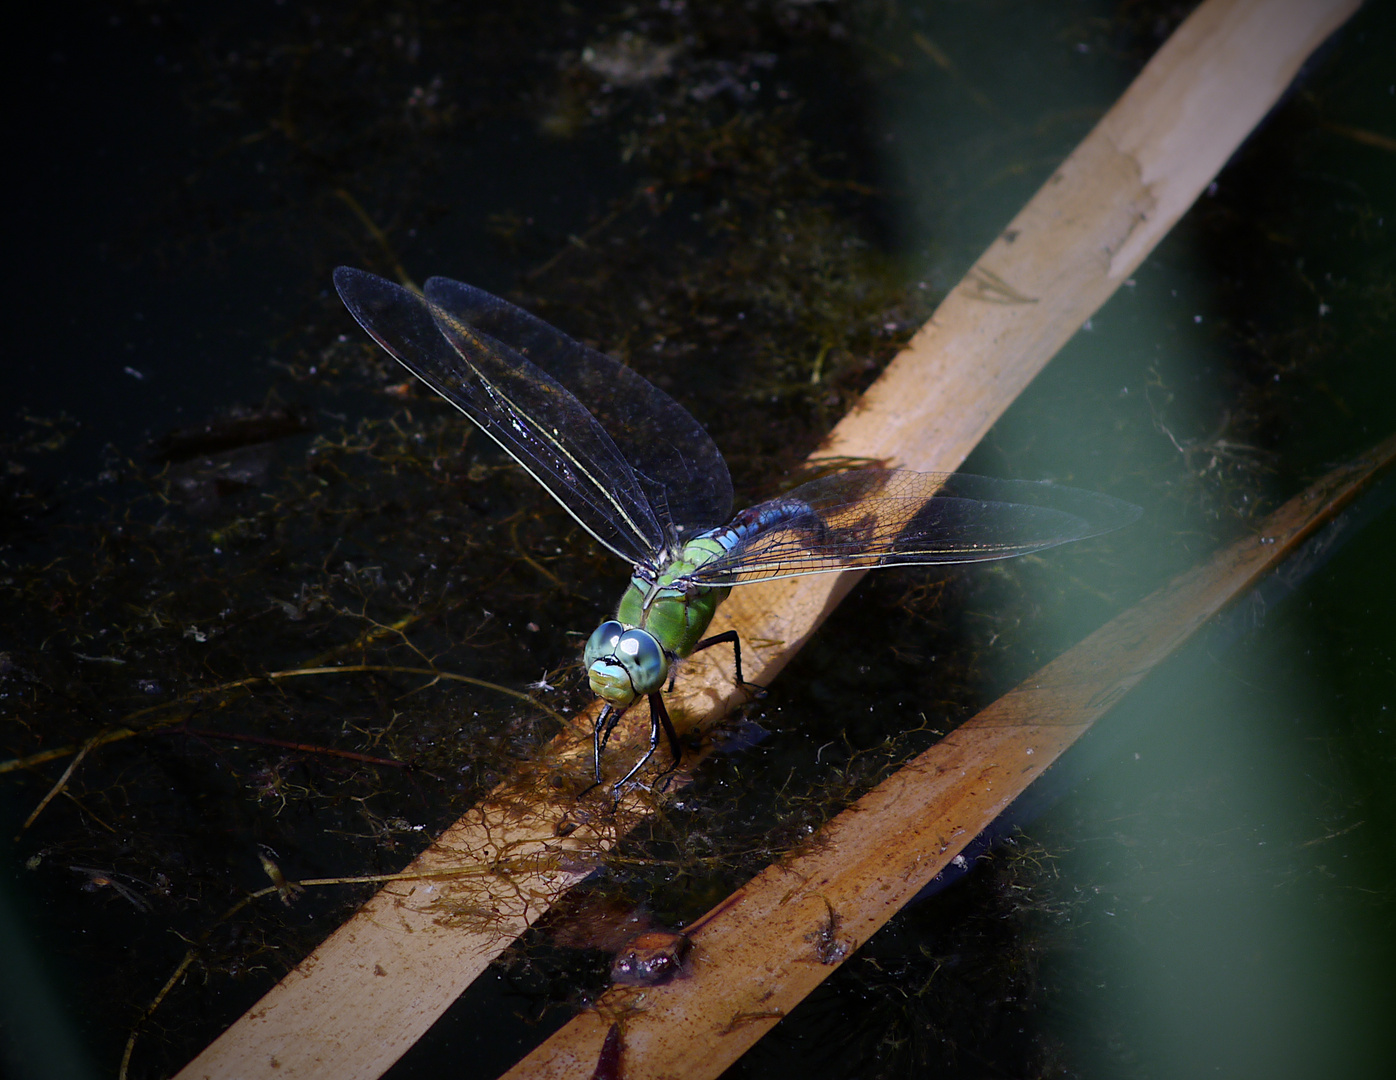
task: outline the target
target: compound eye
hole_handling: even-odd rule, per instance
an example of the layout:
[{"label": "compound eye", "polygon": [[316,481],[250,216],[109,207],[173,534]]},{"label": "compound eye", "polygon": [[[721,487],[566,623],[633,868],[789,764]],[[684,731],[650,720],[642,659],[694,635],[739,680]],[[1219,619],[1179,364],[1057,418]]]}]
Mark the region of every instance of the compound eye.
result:
[{"label": "compound eye", "polygon": [[589,639],[584,651],[584,666],[589,667],[599,659],[616,657],[617,653],[617,643],[626,630],[619,621],[609,620],[597,627]]},{"label": "compound eye", "polygon": [[622,633],[616,642],[614,656],[627,671],[636,694],[642,695],[659,691],[667,674],[667,662],[662,649],[654,637],[648,631],[633,629]]}]

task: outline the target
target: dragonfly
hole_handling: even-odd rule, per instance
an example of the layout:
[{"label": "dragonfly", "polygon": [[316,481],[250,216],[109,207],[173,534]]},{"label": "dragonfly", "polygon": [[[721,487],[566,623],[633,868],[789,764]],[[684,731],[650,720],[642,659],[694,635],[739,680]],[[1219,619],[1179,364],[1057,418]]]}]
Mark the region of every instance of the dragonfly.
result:
[{"label": "dragonfly", "polygon": [[594,779],[600,786],[606,742],[625,711],[642,698],[651,706],[648,751],[611,787],[615,797],[655,754],[663,734],[673,761],[660,777],[676,770],[682,749],[662,694],[673,689],[679,661],[715,645],[732,644],[737,685],[743,686],[740,641],[735,630],[704,636],[719,605],[737,585],[797,576],[908,565],[982,562],[1018,556],[1113,531],[1137,519],[1140,508],[1109,496],[1055,484],[876,467],[833,473],[732,515],[734,496],[727,464],[712,438],[683,406],[630,368],[488,292],[442,276],[429,279],[420,293],[356,268],[339,267],[333,283],[350,313],[376,343],[474,423],[531,475],[597,542],[632,565],[630,581],[614,613],[590,635],[582,654],[590,686],[602,703],[593,729]]}]

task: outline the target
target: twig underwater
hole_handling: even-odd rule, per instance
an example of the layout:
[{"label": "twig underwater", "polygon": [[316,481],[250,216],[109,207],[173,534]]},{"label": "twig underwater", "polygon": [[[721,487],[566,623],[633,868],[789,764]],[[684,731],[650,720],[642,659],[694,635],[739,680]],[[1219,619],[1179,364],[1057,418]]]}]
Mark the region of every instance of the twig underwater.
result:
[{"label": "twig underwater", "polygon": [[503,1075],[509,1080],[550,1080],[571,1075],[576,1062],[594,1056],[616,1017],[626,1017],[624,1052],[637,1076],[717,1077],[798,1004],[945,869],[1084,734],[1219,613],[1302,550],[1302,545],[1396,462],[1396,436],[1317,481],[1271,514],[1257,531],[1209,557],[1106,624],[959,727],[825,825],[807,851],[773,864],[716,906],[690,933],[698,960],[686,979],[640,988],[616,985]]}]

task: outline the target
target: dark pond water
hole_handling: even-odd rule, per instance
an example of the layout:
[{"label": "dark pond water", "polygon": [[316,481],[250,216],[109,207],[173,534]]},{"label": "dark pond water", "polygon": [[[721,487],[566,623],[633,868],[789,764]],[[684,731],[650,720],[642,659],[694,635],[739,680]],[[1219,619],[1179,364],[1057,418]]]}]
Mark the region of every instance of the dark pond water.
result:
[{"label": "dark pond water", "polygon": [[[439,668],[541,696],[557,710],[581,708],[580,640],[615,601],[625,572],[510,465],[369,348],[329,288],[335,265],[459,278],[508,296],[623,359],[689,406],[727,454],[741,502],[773,494],[1062,157],[1086,134],[1188,9],[1168,3],[672,3],[648,5],[86,5],[33,28],[18,64],[24,108],[13,111],[10,324],[0,425],[0,759],[24,758],[127,726],[139,733],[90,750],[59,797],[26,825],[73,755],[0,773],[0,1031],[7,1076],[112,1076],[135,1029],[129,1076],[174,1073],[372,892],[361,883],[243,904],[271,858],[292,879],[392,872],[557,727],[498,690],[431,687],[401,670],[276,686],[231,685],[268,671],[327,663]],[[393,1076],[496,1076],[606,984],[607,957],[582,929],[639,906],[670,926],[693,918],[892,768],[1108,618],[1236,536],[1305,484],[1396,431],[1396,25],[1390,5],[1371,5],[1325,48],[1186,219],[1008,412],[967,464],[977,473],[1058,479],[1142,504],[1143,526],[1042,557],[960,573],[910,571],[869,577],[737,728],[664,823],[633,839],[572,912],[510,951],[394,1070]],[[1396,676],[1390,494],[1376,491],[1356,510],[1341,551],[1187,647],[1109,716],[962,880],[905,912],[736,1067],[733,1076],[1369,1076],[1391,1059],[1396,909]],[[146,1017],[186,954],[190,965]]]}]

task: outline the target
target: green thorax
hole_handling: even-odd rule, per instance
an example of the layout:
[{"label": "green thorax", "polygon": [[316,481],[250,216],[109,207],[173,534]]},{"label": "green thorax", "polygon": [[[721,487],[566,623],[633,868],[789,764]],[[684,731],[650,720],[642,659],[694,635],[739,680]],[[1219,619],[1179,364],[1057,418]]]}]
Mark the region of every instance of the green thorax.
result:
[{"label": "green thorax", "polygon": [[662,569],[653,582],[638,574],[633,577],[617,609],[616,619],[627,627],[638,627],[649,632],[665,650],[681,658],[688,656],[704,634],[720,604],[730,592],[730,587],[685,585],[674,585],[677,581],[726,552],[715,540],[701,536],[689,542],[675,558]]}]

